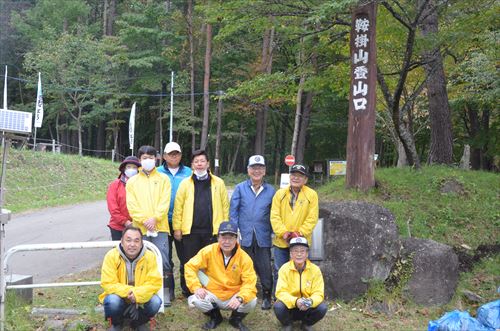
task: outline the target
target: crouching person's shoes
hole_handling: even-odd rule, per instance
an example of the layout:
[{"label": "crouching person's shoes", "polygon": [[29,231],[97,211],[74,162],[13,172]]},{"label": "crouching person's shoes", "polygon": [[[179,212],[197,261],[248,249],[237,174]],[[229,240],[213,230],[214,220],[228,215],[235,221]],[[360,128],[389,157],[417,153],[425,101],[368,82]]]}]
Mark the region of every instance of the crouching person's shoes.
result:
[{"label": "crouching person's shoes", "polygon": [[134,330],[139,331],[151,331],[155,329],[156,324],[156,320],[153,318],[151,318],[148,322],[137,326]]},{"label": "crouching person's shoes", "polygon": [[210,317],[209,321],[202,325],[202,329],[205,330],[215,329],[223,320],[221,313],[219,308],[215,308],[205,313],[204,314]]},{"label": "crouching person's shoes", "polygon": [[304,323],[302,323],[301,326],[301,330],[304,331],[313,331],[313,329],[312,325],[308,325]]},{"label": "crouching person's shoes", "polygon": [[233,327],[241,331],[249,331],[249,329],[244,325],[242,321],[247,314],[235,311],[233,311],[230,317],[229,322]]}]

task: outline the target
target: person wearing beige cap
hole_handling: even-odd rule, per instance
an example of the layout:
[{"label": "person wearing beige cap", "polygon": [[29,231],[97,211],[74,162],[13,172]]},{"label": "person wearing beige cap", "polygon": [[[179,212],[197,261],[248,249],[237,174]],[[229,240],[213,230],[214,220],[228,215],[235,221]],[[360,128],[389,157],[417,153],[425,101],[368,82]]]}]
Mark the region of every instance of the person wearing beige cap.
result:
[{"label": "person wearing beige cap", "polygon": [[179,271],[180,275],[180,284],[182,292],[185,297],[189,296],[189,291],[186,285],[184,275],[184,267],[182,255],[182,242],[174,240],[173,233],[172,219],[176,194],[180,184],[184,179],[189,178],[192,174],[192,170],[181,163],[182,159],[182,151],[180,145],[176,142],[170,142],[165,145],[163,156],[163,162],[161,166],[157,168],[159,172],[165,174],[169,177],[171,185],[171,195],[170,206],[168,215],[168,219],[170,231],[168,238],[169,250],[169,263],[172,270],[168,276],[170,296],[172,300],[176,297],[174,292],[175,282],[172,274],[174,266],[172,256],[172,243],[174,243],[177,255],[180,261]]},{"label": "person wearing beige cap", "polygon": [[262,302],[261,309],[266,310],[271,309],[271,294],[273,285],[271,259],[272,235],[272,229],[270,221],[270,211],[273,197],[275,193],[274,187],[263,180],[266,173],[265,158],[260,155],[254,155],[249,158],[247,169],[249,178],[236,186],[232,195],[230,205],[230,220],[238,226],[241,236],[241,246],[252,259],[262,287]]},{"label": "person wearing beige cap", "polygon": [[277,318],[281,323],[283,331],[292,331],[292,322],[297,320],[302,322],[301,330],[306,331],[313,331],[312,326],[324,317],[327,311],[327,306],[324,300],[324,281],[320,268],[311,262],[308,258],[309,245],[307,239],[302,237],[297,237],[290,240],[290,261],[286,263],[280,268],[278,280],[276,288],[276,301],[274,305],[274,311]]}]

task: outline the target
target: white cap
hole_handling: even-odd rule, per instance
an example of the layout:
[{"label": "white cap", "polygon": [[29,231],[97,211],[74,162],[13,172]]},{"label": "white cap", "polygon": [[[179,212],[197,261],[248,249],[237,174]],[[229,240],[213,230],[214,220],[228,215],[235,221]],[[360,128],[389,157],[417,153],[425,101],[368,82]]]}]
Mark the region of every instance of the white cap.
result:
[{"label": "white cap", "polygon": [[265,160],[263,156],[259,155],[254,155],[250,157],[248,163],[248,167],[250,167],[254,165],[261,165],[265,166]]},{"label": "white cap", "polygon": [[166,144],[164,151],[164,153],[168,154],[174,151],[181,152],[181,148],[179,144],[175,142],[170,142]]}]

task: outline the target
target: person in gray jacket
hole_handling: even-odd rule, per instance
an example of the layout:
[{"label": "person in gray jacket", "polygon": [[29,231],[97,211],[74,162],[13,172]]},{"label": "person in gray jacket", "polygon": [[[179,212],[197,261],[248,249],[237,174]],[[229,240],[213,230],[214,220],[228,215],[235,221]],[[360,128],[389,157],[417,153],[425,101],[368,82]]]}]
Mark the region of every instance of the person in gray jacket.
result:
[{"label": "person in gray jacket", "polygon": [[269,184],[264,182],[264,177],[266,173],[265,158],[260,155],[253,155],[249,159],[247,168],[249,179],[237,185],[234,190],[230,204],[230,221],[234,223],[238,226],[241,236],[241,246],[246,253],[252,258],[256,272],[259,277],[262,289],[262,302],[261,309],[266,310],[271,309],[271,296],[273,283],[271,263],[272,231],[270,220],[270,211],[273,197],[275,193],[274,187]]}]

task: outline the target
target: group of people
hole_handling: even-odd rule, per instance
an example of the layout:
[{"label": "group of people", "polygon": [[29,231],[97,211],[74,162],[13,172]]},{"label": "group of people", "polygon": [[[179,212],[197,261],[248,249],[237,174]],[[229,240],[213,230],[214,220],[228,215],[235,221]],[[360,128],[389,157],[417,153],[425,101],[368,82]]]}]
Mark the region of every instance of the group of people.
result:
[{"label": "group of people", "polygon": [[[320,269],[308,260],[309,243],[318,218],[318,197],[316,192],[307,186],[308,173],[303,165],[294,165],[290,170],[290,185],[276,191],[273,186],[265,182],[266,166],[263,155],[250,156],[247,168],[249,179],[236,186],[230,200],[223,180],[211,173],[208,155],[203,149],[193,152],[191,158],[191,168],[182,165],[182,149],[176,142],[170,142],[165,146],[162,165],[156,167],[156,149],[150,146],[140,146],[136,157],[129,156],[119,165],[120,175],[109,186],[107,197],[109,211],[111,215],[109,226],[113,240],[120,240],[120,244],[106,254],[102,265],[101,284],[104,291],[99,297],[111,330],[121,330],[126,322],[138,330],[148,330],[162,304],[168,308],[175,297],[172,252],[174,245],[179,259],[180,288],[190,307],[195,307],[209,317],[208,321],[202,325],[202,329],[215,329],[223,320],[221,310],[232,310],[228,323],[240,330],[248,330],[242,320],[257,304],[257,274],[260,280],[262,295],[261,310],[273,309],[284,330],[292,330],[292,321],[301,320],[303,330],[308,330],[326,314],[323,279]],[[145,247],[143,240],[149,241],[159,249],[162,258],[163,280],[160,274],[154,254]],[[271,252],[275,258],[272,265]]]}]

